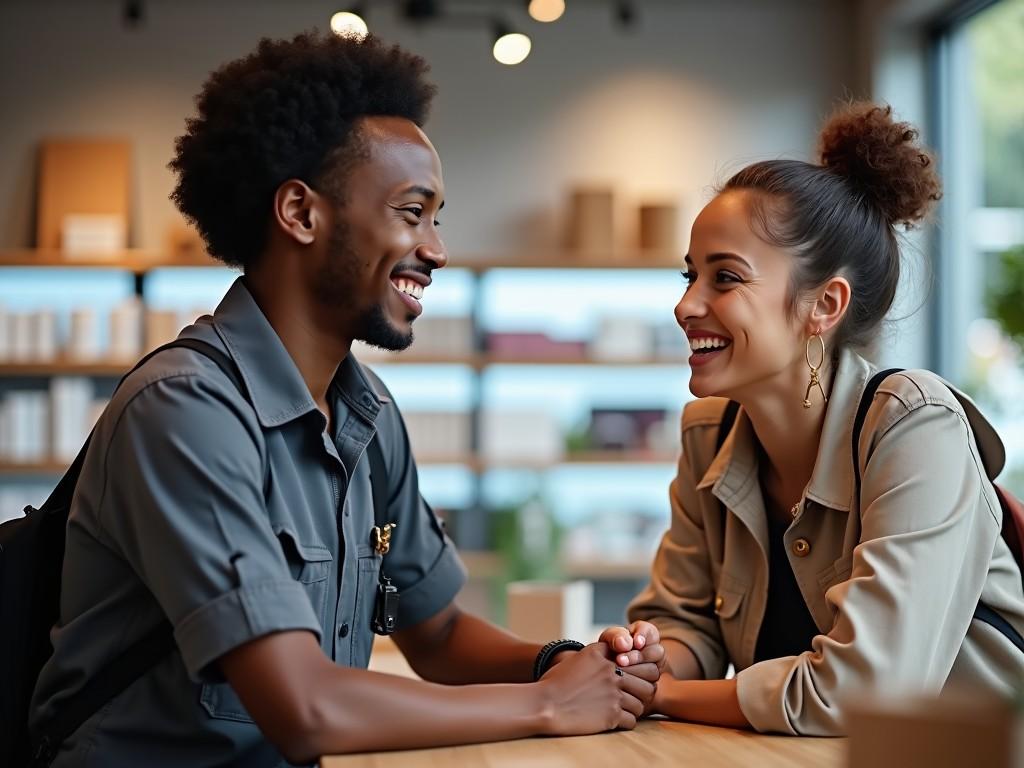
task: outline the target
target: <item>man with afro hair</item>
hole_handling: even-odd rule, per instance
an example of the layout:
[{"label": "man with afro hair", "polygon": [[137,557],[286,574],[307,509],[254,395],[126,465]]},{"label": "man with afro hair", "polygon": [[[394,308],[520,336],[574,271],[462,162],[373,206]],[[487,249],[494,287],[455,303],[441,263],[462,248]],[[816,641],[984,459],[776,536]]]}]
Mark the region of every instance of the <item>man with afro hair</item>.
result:
[{"label": "man with afro hair", "polygon": [[[304,34],[288,41],[263,40],[255,52],[212,73],[171,164],[178,180],[172,198],[203,236],[212,255],[243,271],[212,316],[202,317],[180,334],[218,349],[234,369],[234,376],[199,349],[175,347],[156,354],[124,380],[98,424],[79,479],[68,526],[59,622],[52,633],[55,652],[41,673],[33,701],[33,730],[44,733],[68,698],[165,624],[171,649],[61,742],[53,764],[83,766],[267,766],[314,761],[321,754],[436,746],[539,735],[569,735],[632,727],[650,700],[665,656],[652,626],[607,631],[604,644],[527,643],[456,607],[465,572],[439,521],[423,500],[402,419],[382,382],[349,354],[354,339],[395,351],[410,345],[423,294],[448,258],[436,227],[445,192],[438,155],[421,129],[433,94],[423,60],[375,39]],[[392,632],[394,640],[421,681],[366,671],[374,634]],[[376,449],[385,478],[370,476]]]}]

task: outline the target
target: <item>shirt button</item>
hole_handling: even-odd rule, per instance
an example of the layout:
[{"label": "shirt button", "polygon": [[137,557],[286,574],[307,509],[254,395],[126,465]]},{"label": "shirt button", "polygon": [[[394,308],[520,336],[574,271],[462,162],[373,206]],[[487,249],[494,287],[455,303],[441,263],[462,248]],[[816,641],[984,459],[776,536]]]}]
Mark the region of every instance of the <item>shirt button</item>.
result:
[{"label": "shirt button", "polygon": [[810,544],[805,538],[799,538],[793,542],[792,548],[793,554],[800,558],[807,556],[810,552]]},{"label": "shirt button", "polygon": [[338,629],[338,634],[340,638],[345,638],[349,633],[349,623],[343,623]]},{"label": "shirt button", "polygon": [[716,613],[720,612],[724,604],[724,599],[721,595],[717,595],[715,599],[714,607]]}]

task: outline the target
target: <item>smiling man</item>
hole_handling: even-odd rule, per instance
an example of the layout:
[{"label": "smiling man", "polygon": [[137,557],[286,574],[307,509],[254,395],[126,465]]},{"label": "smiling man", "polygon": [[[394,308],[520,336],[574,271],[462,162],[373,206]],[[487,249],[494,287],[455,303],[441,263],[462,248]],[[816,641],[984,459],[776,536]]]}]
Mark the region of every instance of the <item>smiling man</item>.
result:
[{"label": "smiling man", "polygon": [[[210,346],[162,350],[125,379],[98,424],[79,479],[67,533],[60,620],[53,633],[55,649],[35,688],[32,724],[37,738],[62,716],[87,680],[103,679],[143,638],[167,629],[167,651],[58,744],[54,764],[82,766],[266,766],[313,761],[319,754],[431,746],[547,734],[579,734],[632,726],[651,698],[664,656],[652,626],[610,631],[607,640],[629,654],[627,672],[617,668],[606,645],[530,644],[460,610],[453,601],[466,576],[441,523],[423,500],[401,416],[382,383],[349,354],[354,339],[396,351],[407,347],[434,274],[448,262],[437,228],[445,191],[438,155],[421,129],[433,93],[423,60],[370,39],[302,35],[290,41],[263,41],[255,53],[218,70],[206,84],[171,165],[179,180],[172,198],[205,238],[211,254],[243,271],[215,312],[185,329],[180,337]],[[390,634],[422,681],[366,671],[374,633]]]}]

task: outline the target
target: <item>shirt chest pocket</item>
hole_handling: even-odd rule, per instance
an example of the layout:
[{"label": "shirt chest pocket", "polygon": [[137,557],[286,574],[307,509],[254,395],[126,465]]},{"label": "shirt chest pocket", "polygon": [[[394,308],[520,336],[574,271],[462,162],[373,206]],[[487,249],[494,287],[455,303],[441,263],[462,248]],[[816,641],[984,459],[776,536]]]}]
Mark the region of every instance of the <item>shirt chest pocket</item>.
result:
[{"label": "shirt chest pocket", "polygon": [[356,597],[354,609],[354,628],[352,646],[351,666],[364,669],[368,664],[373,642],[373,619],[377,601],[378,588],[383,557],[375,552],[369,545],[360,545],[357,550]]},{"label": "shirt chest pocket", "polygon": [[[331,566],[334,557],[326,547],[318,544],[303,543],[293,527],[285,525],[273,524],[273,530],[279,541],[293,579],[301,583],[322,628],[324,624]],[[228,683],[208,683],[201,686],[200,703],[210,717],[221,720],[251,723],[252,719],[242,704],[233,688]]]},{"label": "shirt chest pocket", "polygon": [[301,583],[322,628],[325,626],[326,610],[329,587],[328,579],[334,557],[330,550],[311,536],[300,536],[294,527],[283,524],[274,524],[273,529],[279,541],[293,579]]}]

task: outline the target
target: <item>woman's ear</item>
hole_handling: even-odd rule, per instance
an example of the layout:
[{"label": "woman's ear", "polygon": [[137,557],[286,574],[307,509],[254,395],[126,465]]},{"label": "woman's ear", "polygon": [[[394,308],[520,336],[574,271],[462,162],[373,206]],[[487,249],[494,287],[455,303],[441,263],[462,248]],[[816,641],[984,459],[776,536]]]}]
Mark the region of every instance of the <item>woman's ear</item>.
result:
[{"label": "woman's ear", "polygon": [[314,241],[323,222],[317,204],[318,194],[302,180],[291,179],[282,183],[276,191],[273,202],[274,225],[283,233],[299,244],[308,245]]},{"label": "woman's ear", "polygon": [[816,291],[817,298],[814,303],[807,319],[808,328],[811,333],[824,334],[836,326],[841,320],[848,309],[851,298],[851,287],[847,279],[841,276],[834,276]]}]

